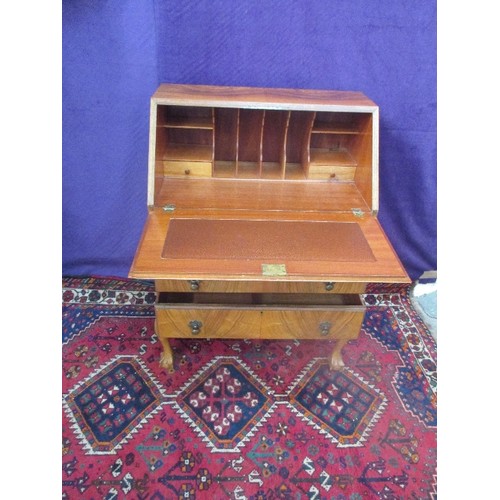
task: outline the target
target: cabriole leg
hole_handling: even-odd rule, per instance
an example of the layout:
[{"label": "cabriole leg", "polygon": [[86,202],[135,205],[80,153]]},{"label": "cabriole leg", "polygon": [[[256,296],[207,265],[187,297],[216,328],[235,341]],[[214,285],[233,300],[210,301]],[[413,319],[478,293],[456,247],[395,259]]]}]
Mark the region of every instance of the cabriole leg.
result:
[{"label": "cabriole leg", "polygon": [[163,349],[160,359],[160,366],[165,369],[169,370],[173,369],[173,355],[172,350],[170,346],[169,340],[159,335],[159,331],[157,321],[155,318],[155,331],[162,345]]}]

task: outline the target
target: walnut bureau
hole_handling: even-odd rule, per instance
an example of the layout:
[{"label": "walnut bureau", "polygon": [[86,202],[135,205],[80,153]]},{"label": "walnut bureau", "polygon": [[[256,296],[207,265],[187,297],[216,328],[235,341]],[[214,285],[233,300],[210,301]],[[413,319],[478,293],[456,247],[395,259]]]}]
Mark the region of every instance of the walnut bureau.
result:
[{"label": "walnut bureau", "polygon": [[373,102],[359,92],[162,84],[151,98],[147,220],[129,275],[133,278],[154,280],[157,293],[155,329],[163,347],[161,365],[169,370],[175,365],[168,338],[331,339],[337,341],[329,358],[332,370],[343,367],[341,351],[346,342],[358,337],[365,311],[360,296],[369,282],[390,283],[409,282],[409,278],[378,221],[378,161],[379,109]]}]

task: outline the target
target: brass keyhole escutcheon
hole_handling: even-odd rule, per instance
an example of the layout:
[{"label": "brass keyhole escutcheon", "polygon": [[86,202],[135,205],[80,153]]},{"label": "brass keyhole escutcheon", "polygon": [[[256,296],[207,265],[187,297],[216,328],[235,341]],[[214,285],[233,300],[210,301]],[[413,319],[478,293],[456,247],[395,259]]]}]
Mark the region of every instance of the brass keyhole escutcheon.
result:
[{"label": "brass keyhole escutcheon", "polygon": [[322,336],[326,336],[330,334],[330,330],[332,325],[331,322],[327,321],[326,321],[319,324],[320,333]]},{"label": "brass keyhole escutcheon", "polygon": [[188,324],[191,330],[191,334],[193,335],[197,335],[200,333],[202,326],[202,322],[197,320],[193,320],[188,323]]}]

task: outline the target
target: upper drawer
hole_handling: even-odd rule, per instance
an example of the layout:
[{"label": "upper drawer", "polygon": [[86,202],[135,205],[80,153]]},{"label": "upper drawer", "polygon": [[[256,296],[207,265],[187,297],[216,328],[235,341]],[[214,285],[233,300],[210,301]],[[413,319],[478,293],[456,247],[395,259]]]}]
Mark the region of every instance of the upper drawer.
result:
[{"label": "upper drawer", "polygon": [[275,282],[253,281],[234,281],[200,280],[195,279],[191,280],[155,280],[155,288],[157,292],[196,292],[241,293],[322,293],[345,294],[358,294],[365,293],[366,283],[320,282]]}]

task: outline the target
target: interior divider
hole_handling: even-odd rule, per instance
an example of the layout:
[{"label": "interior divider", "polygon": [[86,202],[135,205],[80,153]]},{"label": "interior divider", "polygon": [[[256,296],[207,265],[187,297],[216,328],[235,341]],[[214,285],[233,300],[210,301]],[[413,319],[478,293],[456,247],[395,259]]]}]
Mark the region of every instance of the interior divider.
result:
[{"label": "interior divider", "polygon": [[306,178],[309,176],[310,158],[310,150],[312,131],[316,117],[316,112],[313,112],[309,118],[309,120],[307,124],[305,140],[303,146],[303,158],[302,162],[304,171]]},{"label": "interior divider", "polygon": [[241,108],[239,113],[238,138],[238,168],[237,177],[242,178],[254,179],[260,177],[262,173],[262,158],[263,127],[265,112],[263,109]]},{"label": "interior divider", "polygon": [[216,140],[215,131],[215,108],[211,108],[212,133],[212,137],[211,168],[211,173],[212,177],[214,177],[215,167],[215,138]]},{"label": "interior divider", "polygon": [[266,109],[262,110],[262,118],[260,122],[260,130],[259,151],[258,164],[259,178],[263,178],[263,148],[264,132],[264,128],[266,113]]},{"label": "interior divider", "polygon": [[240,108],[237,108],[236,123],[236,142],[235,149],[236,153],[235,164],[235,177],[238,177],[239,155],[239,145],[240,139],[239,141],[240,129]]},{"label": "interior divider", "polygon": [[287,147],[288,133],[291,115],[291,110],[288,110],[287,112],[284,129],[283,130],[283,136],[281,145],[280,156],[280,161],[281,179],[285,179],[286,166],[287,156],[286,151],[287,153]]}]

